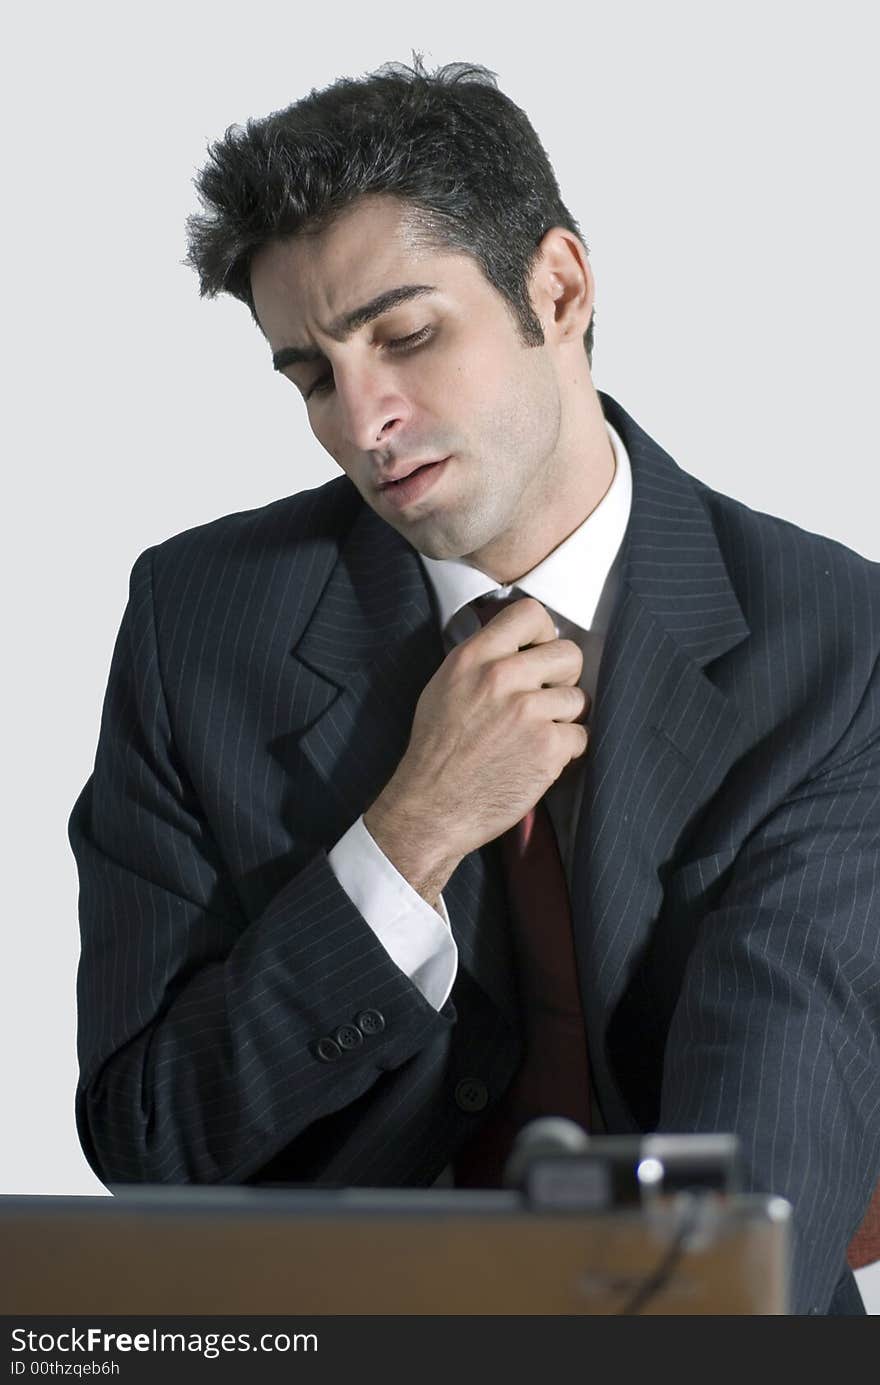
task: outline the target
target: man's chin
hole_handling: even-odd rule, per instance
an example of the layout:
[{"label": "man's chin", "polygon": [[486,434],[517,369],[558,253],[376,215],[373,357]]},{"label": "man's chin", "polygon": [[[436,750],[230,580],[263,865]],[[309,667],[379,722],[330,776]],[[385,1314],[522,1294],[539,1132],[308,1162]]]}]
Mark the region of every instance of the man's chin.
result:
[{"label": "man's chin", "polygon": [[417,526],[410,526],[406,528],[400,526],[399,531],[421,555],[436,560],[443,560],[461,557],[467,548],[450,540],[449,536],[430,533],[419,532]]},{"label": "man's chin", "polygon": [[403,514],[391,517],[385,512],[381,517],[422,555],[435,560],[458,559],[466,558],[480,549],[487,541],[485,530],[488,526],[484,523],[479,530],[473,522],[473,516],[467,516],[469,523],[461,523],[463,516],[459,515],[457,520],[448,508],[442,512],[438,510],[421,516]]},{"label": "man's chin", "polygon": [[443,560],[463,557],[470,549],[468,544],[456,540],[451,535],[439,533],[418,524],[401,524],[391,526],[415,548],[422,556],[436,560]]}]

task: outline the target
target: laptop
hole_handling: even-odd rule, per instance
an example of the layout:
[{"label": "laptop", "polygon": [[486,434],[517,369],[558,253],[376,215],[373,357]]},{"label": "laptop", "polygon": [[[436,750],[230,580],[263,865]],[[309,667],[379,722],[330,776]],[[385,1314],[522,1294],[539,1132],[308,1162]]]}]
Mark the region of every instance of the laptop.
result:
[{"label": "laptop", "polygon": [[0,1199],[0,1313],[52,1315],[484,1315],[785,1314],[788,1310],[791,1206],[781,1198],[738,1192],[732,1165],[706,1156],[706,1137],[668,1137],[657,1157],[657,1138],[593,1140],[587,1159],[538,1158],[517,1187],[494,1190],[124,1186],[111,1197],[6,1196]]}]

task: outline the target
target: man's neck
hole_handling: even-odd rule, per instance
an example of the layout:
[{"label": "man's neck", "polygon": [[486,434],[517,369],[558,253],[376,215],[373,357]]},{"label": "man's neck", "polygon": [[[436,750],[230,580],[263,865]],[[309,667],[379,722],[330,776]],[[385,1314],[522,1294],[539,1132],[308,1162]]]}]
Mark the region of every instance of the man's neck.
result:
[{"label": "man's neck", "polygon": [[553,462],[536,479],[536,487],[523,497],[517,522],[489,545],[465,558],[466,562],[488,575],[501,585],[511,585],[535,567],[564,542],[593,512],[608,492],[615,474],[615,456],[599,398],[592,386],[583,399],[584,407],[577,411],[577,420],[570,426]]}]

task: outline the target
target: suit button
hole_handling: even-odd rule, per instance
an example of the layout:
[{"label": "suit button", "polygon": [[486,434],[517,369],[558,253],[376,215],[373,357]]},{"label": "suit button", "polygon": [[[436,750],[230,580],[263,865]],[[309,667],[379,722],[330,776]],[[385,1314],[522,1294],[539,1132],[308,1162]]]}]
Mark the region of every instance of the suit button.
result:
[{"label": "suit button", "polygon": [[479,1112],[486,1107],[489,1097],[488,1090],[485,1084],[477,1078],[469,1077],[459,1081],[454,1092],[454,1098],[457,1106],[463,1111],[471,1113]]},{"label": "suit button", "polygon": [[337,1042],[333,1039],[329,1037],[323,1037],[317,1042],[316,1049],[317,1056],[320,1060],[326,1062],[333,1062],[340,1058],[342,1054],[342,1050]]},{"label": "suit button", "polygon": [[380,1011],[373,1009],[368,1009],[357,1015],[354,1022],[363,1035],[370,1036],[381,1033],[386,1027],[385,1018]]},{"label": "suit button", "polygon": [[333,1038],[342,1050],[351,1050],[356,1048],[363,1043],[363,1035],[360,1029],[352,1025],[343,1025],[336,1030]]}]

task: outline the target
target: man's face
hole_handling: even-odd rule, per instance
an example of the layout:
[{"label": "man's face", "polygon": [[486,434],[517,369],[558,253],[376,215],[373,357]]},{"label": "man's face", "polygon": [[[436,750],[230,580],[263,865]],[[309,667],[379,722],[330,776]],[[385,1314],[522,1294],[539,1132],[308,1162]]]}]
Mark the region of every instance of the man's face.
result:
[{"label": "man's face", "polygon": [[368,505],[425,555],[437,558],[468,557],[477,565],[534,525],[552,481],[560,429],[561,405],[556,361],[548,346],[526,346],[506,303],[470,256],[426,247],[414,231],[405,205],[389,197],[363,198],[322,233],[302,235],[263,248],[253,260],[251,282],[257,316],[279,366],[302,394],[313,434],[353,482]]}]

